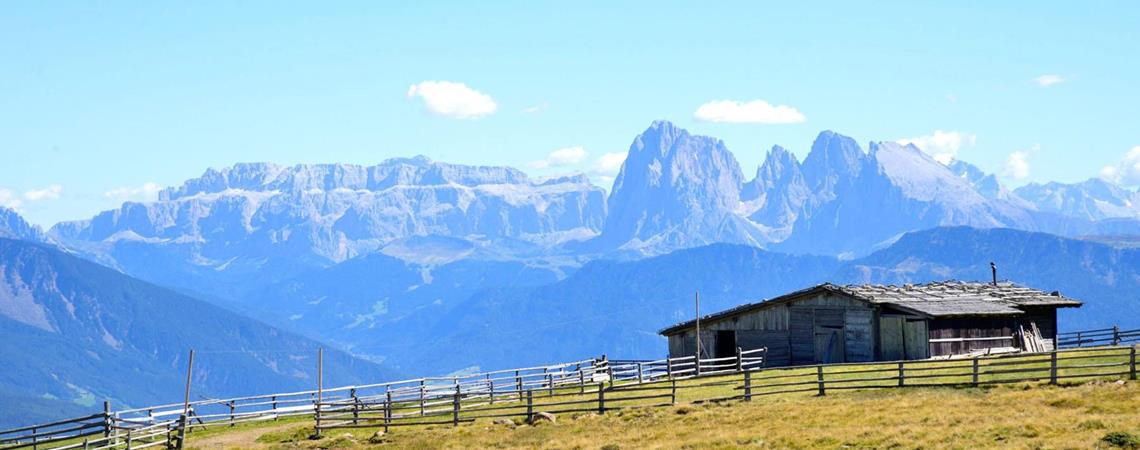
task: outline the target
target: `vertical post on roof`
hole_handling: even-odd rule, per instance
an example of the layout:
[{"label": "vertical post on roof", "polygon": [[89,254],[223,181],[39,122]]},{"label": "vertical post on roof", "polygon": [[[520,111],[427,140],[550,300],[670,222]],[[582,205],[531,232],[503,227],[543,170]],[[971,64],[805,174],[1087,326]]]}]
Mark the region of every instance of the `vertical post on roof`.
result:
[{"label": "vertical post on roof", "polygon": [[992,284],[993,286],[997,286],[997,272],[996,265],[995,263],[991,261],[990,263],[992,276]]},{"label": "vertical post on roof", "polygon": [[699,375],[700,368],[699,370],[701,355],[701,347],[700,324],[700,311],[699,290],[695,292],[695,309],[696,319],[695,324],[696,350],[695,357],[697,375]]}]

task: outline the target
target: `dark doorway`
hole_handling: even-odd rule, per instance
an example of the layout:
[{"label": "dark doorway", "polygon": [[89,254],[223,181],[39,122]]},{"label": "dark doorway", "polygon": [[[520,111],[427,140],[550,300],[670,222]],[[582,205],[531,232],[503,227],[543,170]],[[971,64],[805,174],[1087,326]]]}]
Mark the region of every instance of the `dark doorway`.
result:
[{"label": "dark doorway", "polygon": [[716,330],[715,347],[715,358],[729,357],[736,356],[736,332],[733,330]]}]

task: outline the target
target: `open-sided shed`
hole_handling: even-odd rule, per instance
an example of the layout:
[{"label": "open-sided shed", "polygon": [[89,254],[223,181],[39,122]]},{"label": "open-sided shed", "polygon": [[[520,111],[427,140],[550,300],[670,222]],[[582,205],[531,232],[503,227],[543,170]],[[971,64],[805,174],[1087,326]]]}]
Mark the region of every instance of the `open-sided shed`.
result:
[{"label": "open-sided shed", "polygon": [[[738,346],[746,349],[767,347],[769,365],[779,365],[912,359],[962,354],[993,348],[1023,347],[1022,329],[1039,337],[1046,348],[1054,346],[1057,329],[1056,308],[1079,307],[1082,303],[1055,291],[1050,293],[1006,282],[992,283],[949,281],[924,284],[890,285],[856,285],[842,286],[826,283],[760,302],[747,304],[702,317],[700,321],[702,356],[731,356]],[[659,332],[668,338],[670,357],[693,355],[696,350],[696,320],[691,320],[664,329]]]}]

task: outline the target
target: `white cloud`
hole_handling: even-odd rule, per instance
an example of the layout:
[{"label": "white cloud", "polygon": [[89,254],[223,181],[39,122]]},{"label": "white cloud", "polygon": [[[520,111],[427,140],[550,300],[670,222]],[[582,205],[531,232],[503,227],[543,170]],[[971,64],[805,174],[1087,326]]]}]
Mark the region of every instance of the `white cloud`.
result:
[{"label": "white cloud", "polygon": [[1136,146],[1129,150],[1119,162],[1114,165],[1105,166],[1101,171],[1101,177],[1107,180],[1127,186],[1131,186],[1140,185],[1140,146]]},{"label": "white cloud", "polygon": [[745,102],[729,100],[717,100],[708,102],[698,107],[694,114],[696,120],[719,123],[787,124],[800,123],[805,120],[805,116],[793,107],[785,105],[772,105],[765,101],[760,99]]},{"label": "white cloud", "polygon": [[541,112],[549,107],[547,102],[543,102],[543,103],[525,108],[521,111],[524,114],[533,115]]},{"label": "white cloud", "polygon": [[593,168],[593,172],[602,175],[616,176],[620,170],[628,154],[625,152],[613,152],[604,154],[596,160]]},{"label": "white cloud", "polygon": [[1039,149],[1039,145],[1035,145],[1027,150],[1019,150],[1013,152],[1007,157],[1003,174],[1005,176],[1015,180],[1022,180],[1028,178],[1030,174],[1030,165],[1029,158],[1031,154],[1036,153]]},{"label": "white cloud", "polygon": [[591,168],[589,176],[598,185],[608,189],[612,187],[616,177],[620,170],[627,156],[627,152],[614,152],[610,153],[606,153],[597,158]]},{"label": "white cloud", "polygon": [[23,194],[24,199],[30,201],[51,200],[58,199],[62,192],[62,186],[58,185],[52,185],[42,189],[35,189],[27,191]]},{"label": "white cloud", "polygon": [[157,200],[159,191],[162,189],[157,183],[151,182],[147,182],[140,186],[134,187],[121,187],[110,190],[104,193],[104,197],[118,201],[137,201],[144,202]]},{"label": "white cloud", "polygon": [[424,81],[410,86],[407,92],[407,98],[413,98],[418,97],[422,99],[426,108],[431,112],[440,116],[462,119],[477,119],[497,111],[497,103],[488,95],[475,90],[462,83],[443,81]]},{"label": "white cloud", "polygon": [[21,196],[12,190],[0,188],[0,207],[4,207],[12,209],[18,209],[22,203]]},{"label": "white cloud", "polygon": [[948,164],[951,160],[955,158],[959,150],[964,146],[974,146],[976,142],[976,135],[957,131],[951,131],[935,130],[932,134],[918,137],[901,139],[895,141],[904,145],[913,144],[943,164]]},{"label": "white cloud", "polygon": [[574,165],[579,163],[585,159],[587,153],[582,146],[574,146],[551,151],[545,159],[528,163],[528,166],[535,169],[545,169],[553,167],[560,167]]},{"label": "white cloud", "polygon": [[1046,87],[1062,83],[1066,81],[1066,78],[1060,75],[1054,74],[1047,74],[1036,77],[1033,80],[1034,83],[1041,87]]},{"label": "white cloud", "polygon": [[948,102],[955,103],[959,100],[958,99],[957,95],[950,93],[949,93],[945,95],[945,97]]}]

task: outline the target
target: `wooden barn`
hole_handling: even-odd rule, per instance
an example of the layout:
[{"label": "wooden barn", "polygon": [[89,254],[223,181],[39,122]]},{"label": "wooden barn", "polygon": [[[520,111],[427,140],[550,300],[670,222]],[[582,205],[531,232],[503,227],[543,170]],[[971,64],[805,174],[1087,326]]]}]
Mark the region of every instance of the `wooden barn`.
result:
[{"label": "wooden barn", "polygon": [[[747,304],[702,317],[700,323],[702,357],[734,356],[737,347],[748,349],[768,347],[768,364],[773,366],[824,363],[882,361],[939,357],[999,349],[1053,349],[1057,331],[1057,308],[1081,306],[1081,302],[1067,297],[1005,282],[991,283],[949,281],[925,284],[843,286],[823,284],[756,303]],[[668,338],[670,357],[693,355],[696,347],[694,319],[659,331]]]}]

